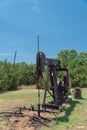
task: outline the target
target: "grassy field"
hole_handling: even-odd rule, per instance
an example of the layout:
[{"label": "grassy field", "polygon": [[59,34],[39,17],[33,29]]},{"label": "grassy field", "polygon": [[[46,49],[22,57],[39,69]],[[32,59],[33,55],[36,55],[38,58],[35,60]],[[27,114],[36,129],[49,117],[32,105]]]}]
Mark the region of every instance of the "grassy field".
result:
[{"label": "grassy field", "polygon": [[[37,95],[37,89],[35,89],[35,86],[31,86],[27,87],[23,87],[20,89],[16,91],[12,91],[4,93],[1,93],[0,96],[0,111],[7,110],[11,109],[18,106],[30,106],[32,103],[33,105],[37,104],[37,97],[38,93]],[[43,97],[43,92],[41,92],[41,100]]]},{"label": "grassy field", "polygon": [[[41,130],[87,130],[87,89],[82,89],[82,98],[79,100],[75,100],[73,97],[73,91],[72,94],[72,98],[65,104],[63,108],[63,112],[59,112],[55,115],[55,119],[54,117],[49,125],[49,127],[43,126],[42,125]],[[27,106],[27,107],[31,105],[31,104],[33,105],[37,105],[37,101],[38,101],[37,96],[37,94],[38,96],[37,91],[34,86],[24,87],[21,89],[16,91],[8,92],[0,94],[0,112],[11,110],[13,110],[13,108],[20,106]],[[41,103],[42,101],[44,92],[45,91],[41,90]],[[0,125],[2,124],[2,120],[3,120],[1,116],[0,118]],[[4,130],[3,128],[2,130]]]}]

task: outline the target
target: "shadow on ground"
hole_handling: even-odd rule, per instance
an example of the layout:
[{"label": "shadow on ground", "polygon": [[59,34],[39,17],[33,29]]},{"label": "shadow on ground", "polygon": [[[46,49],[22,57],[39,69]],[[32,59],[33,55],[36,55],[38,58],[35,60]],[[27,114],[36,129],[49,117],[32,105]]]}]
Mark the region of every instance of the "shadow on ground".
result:
[{"label": "shadow on ground", "polygon": [[[76,100],[74,102],[71,98],[68,102],[69,106],[70,107],[66,109],[66,108],[63,109],[65,113],[64,116],[58,117],[57,116],[56,121],[61,122],[68,122],[69,121],[69,117],[76,106],[77,104],[81,104],[80,101]],[[82,100],[84,100],[83,98]]]}]

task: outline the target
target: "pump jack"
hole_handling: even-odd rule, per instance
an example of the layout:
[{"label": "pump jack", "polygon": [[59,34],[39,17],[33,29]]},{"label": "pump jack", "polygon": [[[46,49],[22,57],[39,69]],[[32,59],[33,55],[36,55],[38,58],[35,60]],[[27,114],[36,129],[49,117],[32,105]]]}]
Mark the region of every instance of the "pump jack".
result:
[{"label": "pump jack", "polygon": [[[55,59],[46,58],[45,54],[42,52],[38,52],[36,58],[36,66],[38,81],[41,77],[42,79],[44,78],[44,74],[45,66],[47,66],[48,70],[48,74],[47,78],[50,78],[50,88],[47,82],[46,85],[44,94],[44,98],[43,101],[42,108],[47,109],[45,108],[54,109],[58,109],[60,105],[62,105],[66,100],[67,98],[68,100],[68,94],[69,86],[68,88],[69,83],[68,80],[69,82],[68,77],[68,69],[66,68],[62,68],[61,65],[60,61]],[[63,73],[63,80],[61,81],[57,81],[57,73],[60,71],[64,72]],[[47,103],[46,101],[47,97],[47,96],[48,92],[52,98],[52,101]]]}]

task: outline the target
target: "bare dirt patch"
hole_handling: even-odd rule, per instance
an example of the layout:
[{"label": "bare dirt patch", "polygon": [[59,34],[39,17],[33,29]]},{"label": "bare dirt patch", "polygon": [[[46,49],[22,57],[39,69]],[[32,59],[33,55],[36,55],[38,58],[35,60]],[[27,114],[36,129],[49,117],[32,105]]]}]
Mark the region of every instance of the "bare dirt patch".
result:
[{"label": "bare dirt patch", "polygon": [[[37,111],[23,110],[21,114],[17,113],[16,114],[14,113],[6,113],[5,116],[4,120],[5,118],[5,123],[3,124],[2,122],[2,129],[0,130],[4,130],[5,127],[6,125],[8,129],[5,129],[6,130],[38,130],[40,129],[42,125],[49,126],[49,124],[54,117],[55,119],[55,115],[53,113],[41,112],[41,117],[40,119],[37,115]],[[7,125],[6,123],[7,121]]]}]

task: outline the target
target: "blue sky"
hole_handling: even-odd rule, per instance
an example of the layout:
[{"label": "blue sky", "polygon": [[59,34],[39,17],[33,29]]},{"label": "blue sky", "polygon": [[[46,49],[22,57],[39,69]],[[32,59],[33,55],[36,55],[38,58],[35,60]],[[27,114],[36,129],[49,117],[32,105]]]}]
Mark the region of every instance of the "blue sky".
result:
[{"label": "blue sky", "polygon": [[40,39],[40,51],[44,51],[47,57],[51,58],[55,58],[60,51],[60,50],[64,50],[68,49],[69,50],[74,49],[78,52],[87,52],[87,0],[0,0],[0,60],[6,59],[7,57],[8,61],[13,62],[13,60],[14,52],[17,51],[17,55],[16,62],[20,62],[24,61],[28,63],[35,63],[36,58],[37,46],[37,36],[39,33]]}]

